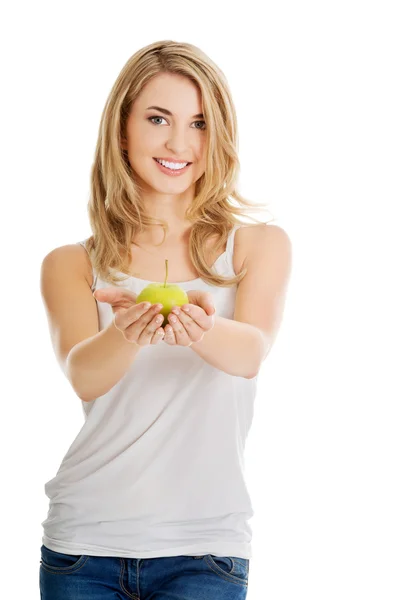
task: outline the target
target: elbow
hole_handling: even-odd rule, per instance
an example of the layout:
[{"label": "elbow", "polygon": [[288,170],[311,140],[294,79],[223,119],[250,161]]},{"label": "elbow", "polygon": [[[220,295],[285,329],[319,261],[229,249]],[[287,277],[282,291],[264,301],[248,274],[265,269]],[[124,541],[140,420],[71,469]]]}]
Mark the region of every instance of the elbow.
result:
[{"label": "elbow", "polygon": [[261,364],[258,364],[256,369],[255,370],[253,369],[250,374],[246,375],[244,375],[245,378],[251,380],[249,379],[253,379],[258,376],[260,370]]},{"label": "elbow", "polygon": [[271,348],[271,344],[270,340],[265,333],[260,330],[258,330],[261,335],[259,337],[259,343],[257,351],[257,361],[256,368],[252,370],[250,374],[244,377],[247,379],[253,379],[258,376],[263,362],[267,356]]},{"label": "elbow", "polygon": [[93,397],[93,395],[90,395],[86,393],[82,393],[82,390],[78,391],[79,390],[73,387],[75,393],[79,398],[82,402],[91,402],[97,398],[98,396]]},{"label": "elbow", "polygon": [[246,379],[252,379],[258,376],[261,369],[263,363],[267,357],[271,348],[271,344],[267,346],[263,346],[262,353],[260,358],[258,361],[256,369],[252,371],[252,373],[248,376],[246,376]]},{"label": "elbow", "polygon": [[88,395],[83,394],[81,390],[76,386],[73,385],[71,381],[70,382],[71,386],[74,392],[79,399],[84,402],[89,402],[93,400],[93,398],[86,396]]},{"label": "elbow", "polygon": [[253,374],[250,375],[245,377],[245,378],[249,380],[253,379],[258,376],[259,372],[259,370]]},{"label": "elbow", "polygon": [[88,402],[92,400],[92,398],[89,398],[87,394],[83,392],[81,383],[81,379],[78,375],[76,367],[71,359],[71,352],[68,356],[65,364],[64,373],[70,384],[74,392],[79,399],[84,402]]},{"label": "elbow", "polygon": [[94,399],[90,398],[88,398],[81,396],[83,395],[78,395],[78,397],[79,397],[81,401],[86,402],[90,402]]},{"label": "elbow", "polygon": [[252,376],[247,378],[251,379],[257,376],[261,369],[263,363],[268,356],[272,348],[276,335],[268,334],[265,331],[259,330],[261,334],[260,338],[260,342],[258,358],[256,370],[254,371]]}]

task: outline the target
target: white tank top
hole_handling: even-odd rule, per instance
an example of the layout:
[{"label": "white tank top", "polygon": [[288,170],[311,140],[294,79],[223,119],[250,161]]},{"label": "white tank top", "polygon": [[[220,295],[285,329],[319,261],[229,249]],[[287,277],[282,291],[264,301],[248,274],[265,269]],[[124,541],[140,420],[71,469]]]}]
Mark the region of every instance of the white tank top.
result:
[{"label": "white tank top", "polygon": [[[56,475],[44,485],[45,493],[50,500],[47,519],[42,522],[44,532],[42,543],[54,551],[79,555],[149,558],[185,555],[198,556],[206,554],[251,558],[252,531],[248,522],[254,514],[245,481],[244,464],[245,442],[252,422],[257,378],[249,379],[230,375],[210,365],[189,348],[180,346],[172,347],[162,341],[157,344],[142,347],[127,373],[110,391],[90,402],[82,402],[85,422],[63,459]],[[199,279],[178,283],[184,290],[199,289],[212,293],[217,316],[233,319],[237,286],[221,287],[211,285]],[[226,251],[214,263],[214,270],[221,275],[235,276],[232,259],[235,232],[240,225],[236,225],[229,235]],[[111,305],[97,301],[101,329],[107,327],[113,318]],[[121,284],[138,294],[150,281],[131,277]],[[94,273],[93,290],[111,286]]]}]

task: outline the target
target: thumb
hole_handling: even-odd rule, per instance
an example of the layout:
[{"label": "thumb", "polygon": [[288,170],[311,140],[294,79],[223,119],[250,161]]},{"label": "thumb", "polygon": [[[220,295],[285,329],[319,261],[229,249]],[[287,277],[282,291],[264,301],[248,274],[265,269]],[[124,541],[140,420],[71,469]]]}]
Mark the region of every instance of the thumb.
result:
[{"label": "thumb", "polygon": [[108,303],[111,305],[119,304],[123,305],[130,306],[136,302],[137,294],[134,293],[124,288],[112,287],[96,289],[93,294],[94,298],[99,301]]},{"label": "thumb", "polygon": [[210,316],[214,314],[216,312],[213,303],[208,303],[204,309],[206,313]]},{"label": "thumb", "polygon": [[199,306],[205,311],[207,315],[211,316],[216,312],[215,309],[213,299],[211,293],[200,290],[192,290],[188,292],[189,302],[193,300],[198,303]]}]

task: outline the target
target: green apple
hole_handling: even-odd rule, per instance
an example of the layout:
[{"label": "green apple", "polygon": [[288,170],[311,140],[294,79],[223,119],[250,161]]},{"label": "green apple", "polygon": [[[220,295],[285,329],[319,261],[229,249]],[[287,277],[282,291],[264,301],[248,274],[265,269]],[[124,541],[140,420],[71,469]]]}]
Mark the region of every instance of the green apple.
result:
[{"label": "green apple", "polygon": [[161,326],[165,326],[168,322],[167,318],[173,306],[180,306],[189,303],[189,299],[185,291],[177,284],[167,284],[168,272],[168,259],[165,259],[166,269],[166,275],[163,283],[152,283],[145,287],[136,298],[136,304],[147,301],[153,304],[159,303],[163,305],[163,307],[160,312],[164,316],[164,320]]}]

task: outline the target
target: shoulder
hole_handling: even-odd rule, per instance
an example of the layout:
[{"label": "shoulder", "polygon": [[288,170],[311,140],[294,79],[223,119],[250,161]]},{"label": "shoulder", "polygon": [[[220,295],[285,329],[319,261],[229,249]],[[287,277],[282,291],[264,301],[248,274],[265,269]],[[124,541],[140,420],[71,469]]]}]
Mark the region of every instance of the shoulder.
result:
[{"label": "shoulder", "polygon": [[235,247],[237,244],[238,255],[238,259],[242,268],[248,266],[249,261],[260,260],[268,253],[274,252],[282,255],[282,258],[291,256],[292,244],[289,235],[283,228],[277,225],[261,223],[263,224],[252,224],[239,227],[235,235]]},{"label": "shoulder", "polygon": [[92,267],[89,255],[86,249],[81,244],[77,243],[60,246],[50,251],[44,258],[42,262],[42,272],[46,269],[57,268],[58,270],[66,272],[70,269],[80,272],[83,275],[91,288],[93,281]]},{"label": "shoulder", "polygon": [[249,225],[247,224],[238,228],[236,235],[241,241],[243,243],[247,243],[252,245],[250,242],[255,239],[258,241],[265,239],[278,241],[285,238],[289,242],[289,235],[281,226],[265,223]]}]

